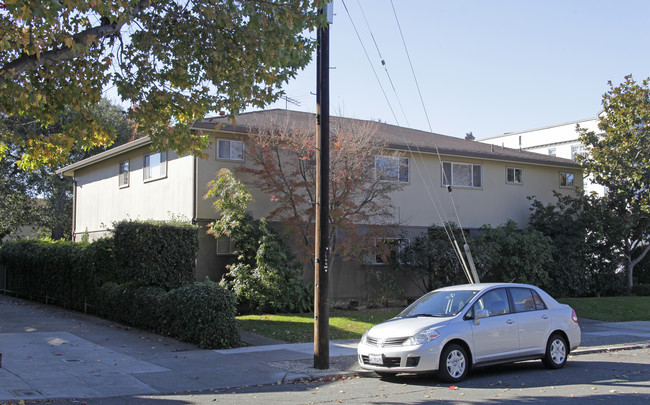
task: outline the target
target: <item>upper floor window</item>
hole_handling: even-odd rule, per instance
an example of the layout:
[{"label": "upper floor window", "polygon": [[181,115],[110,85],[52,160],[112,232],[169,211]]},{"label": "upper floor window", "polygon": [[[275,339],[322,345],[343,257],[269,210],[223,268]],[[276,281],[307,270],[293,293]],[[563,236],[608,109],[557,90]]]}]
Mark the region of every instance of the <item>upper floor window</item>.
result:
[{"label": "upper floor window", "polygon": [[474,188],[482,188],[482,169],[481,165],[463,163],[443,162],[442,185],[446,186],[450,185],[454,186]]},{"label": "upper floor window", "polygon": [[167,152],[157,152],[155,153],[147,154],[144,158],[144,166],[143,170],[144,176],[144,181],[149,181],[158,179],[166,177],[167,161]]},{"label": "upper floor window", "polygon": [[579,155],[584,157],[585,155],[586,157],[586,149],[584,145],[580,144],[576,145],[572,145],[571,148],[571,156],[572,160],[577,160],[577,156]]},{"label": "upper floor window", "polygon": [[575,187],[574,177],[574,173],[560,173],[560,187]]},{"label": "upper floor window", "polygon": [[523,184],[523,169],[519,168],[506,168],[506,182],[509,184]]},{"label": "upper floor window", "polygon": [[119,188],[124,188],[129,186],[129,160],[125,160],[127,161],[120,162],[119,165],[119,171],[118,180]]},{"label": "upper floor window", "polygon": [[217,158],[221,160],[244,161],[244,143],[241,141],[229,140],[225,140],[219,139],[217,143]]},{"label": "upper floor window", "polygon": [[384,181],[408,183],[409,179],[409,157],[387,156],[375,156],[374,167],[375,165],[375,175],[377,179]]}]

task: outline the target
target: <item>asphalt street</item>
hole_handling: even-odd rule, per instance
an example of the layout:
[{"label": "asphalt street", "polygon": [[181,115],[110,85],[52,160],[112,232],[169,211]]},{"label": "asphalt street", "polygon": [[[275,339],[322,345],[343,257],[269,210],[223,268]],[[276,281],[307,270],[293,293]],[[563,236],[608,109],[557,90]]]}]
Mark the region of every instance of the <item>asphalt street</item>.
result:
[{"label": "asphalt street", "polygon": [[[507,393],[516,389],[521,395],[534,397],[535,392],[553,387],[586,387],[598,383],[599,395],[609,394],[605,389],[623,391],[631,401],[641,398],[647,399],[648,347],[650,340],[650,322],[609,323],[581,320],[582,344],[565,369],[549,373],[538,361],[505,366],[503,370],[491,368],[477,371],[457,389],[441,385],[433,378],[411,377],[395,380],[379,380],[374,373],[362,373],[356,363],[356,341],[332,341],[330,347],[330,370],[313,370],[313,344],[279,344],[262,340],[251,346],[228,350],[201,350],[191,345],[80,313],[0,295],[0,403],[33,402],[47,400],[64,400],[70,403],[164,403],[196,403],[198,397],[220,402],[233,400],[237,403],[249,403],[262,394],[265,402],[296,403],[318,402],[322,393],[336,388],[323,400],[338,402],[336,394],[345,394],[345,400],[360,403],[382,403],[381,393],[403,399],[420,396],[416,403],[425,403],[428,390],[436,397],[465,401],[475,393],[478,398],[492,398],[483,389],[509,397]],[[342,386],[361,386],[350,391]],[[468,389],[463,398],[453,397]],[[615,382],[619,374],[625,377]],[[597,358],[595,363],[588,359]]]}]

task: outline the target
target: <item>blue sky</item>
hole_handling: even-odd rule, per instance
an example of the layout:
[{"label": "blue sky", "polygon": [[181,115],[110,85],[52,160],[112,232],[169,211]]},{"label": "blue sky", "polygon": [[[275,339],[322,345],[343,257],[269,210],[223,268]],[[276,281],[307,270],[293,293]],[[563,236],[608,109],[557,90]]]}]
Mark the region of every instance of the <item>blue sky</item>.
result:
[{"label": "blue sky", "polygon": [[[639,82],[650,75],[650,0],[446,0],[392,0],[401,27],[433,132],[460,137],[470,130],[479,139],[496,135],[595,117],[600,112],[602,96],[608,89],[607,81],[619,84],[628,73]],[[332,114],[363,119],[371,119],[429,131],[429,126],[411,71],[390,0],[344,0],[386,94],[382,93],[381,88],[341,0],[335,0],[330,42],[330,109]],[[300,102],[300,106],[288,105],[290,109],[315,112],[316,72],[314,62],[283,88],[287,95]],[[370,33],[374,36],[397,94],[393,91]],[[269,108],[285,108],[286,103],[280,100]]]}]

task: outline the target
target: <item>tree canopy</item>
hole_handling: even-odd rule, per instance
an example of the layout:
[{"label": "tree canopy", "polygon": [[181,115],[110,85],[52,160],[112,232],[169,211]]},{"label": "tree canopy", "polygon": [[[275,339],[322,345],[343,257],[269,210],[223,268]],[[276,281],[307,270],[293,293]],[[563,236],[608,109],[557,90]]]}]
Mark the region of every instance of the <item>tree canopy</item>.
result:
[{"label": "tree canopy", "polygon": [[[393,178],[407,169],[406,159],[397,152],[386,149],[384,142],[377,138],[378,126],[377,122],[368,122],[340,119],[333,125],[330,142],[329,229],[328,247],[330,252],[345,259],[358,259],[375,251],[375,239],[389,237],[397,220],[391,200],[391,194],[402,189],[406,183]],[[282,222],[297,244],[305,249],[305,257],[312,257],[315,216],[316,137],[314,125],[300,124],[269,115],[264,121],[252,123],[249,130],[252,135],[247,146],[246,154],[252,165],[240,167],[242,173],[253,176],[261,191],[269,195],[272,209],[267,219]]]},{"label": "tree canopy", "polygon": [[630,76],[626,76],[625,81],[615,88],[609,81],[610,89],[603,97],[602,103],[604,110],[599,119],[599,133],[579,128],[581,141],[587,146],[587,155],[581,158],[587,173],[593,176],[595,182],[606,187],[607,193],[597,204],[594,212],[603,211],[613,214],[603,230],[603,237],[612,242],[612,250],[618,253],[619,259],[626,272],[628,290],[633,287],[633,268],[650,252],[650,78],[639,84]]},{"label": "tree canopy", "polygon": [[309,62],[315,41],[304,33],[318,24],[316,9],[321,0],[110,0],[103,1],[65,0],[41,2],[29,0],[4,0],[0,12],[0,115],[29,117],[44,128],[52,125],[67,110],[76,113],[74,120],[47,136],[35,131],[22,139],[7,131],[0,132],[0,160],[10,143],[25,149],[20,165],[28,168],[57,161],[73,147],[88,148],[112,143],[113,135],[89,113],[90,108],[98,103],[109,86],[114,86],[122,100],[132,105],[129,116],[138,127],[138,132],[150,135],[155,147],[200,153],[208,143],[207,137],[189,131],[191,124],[212,111],[226,111],[232,116],[248,105],[263,106],[277,98],[281,86]]},{"label": "tree canopy", "polygon": [[[43,166],[33,170],[20,170],[20,162],[25,153],[25,147],[20,144],[7,143],[4,153],[4,159],[0,160],[0,234],[0,240],[6,235],[16,231],[22,226],[31,225],[43,231],[50,231],[52,237],[58,239],[66,236],[71,228],[72,196],[71,179],[57,177],[54,172],[55,167]],[[103,100],[89,109],[89,114],[109,131],[114,138],[113,146],[122,145],[137,136],[133,131],[133,125],[125,119],[124,114],[120,107],[110,104],[107,100]],[[45,128],[27,117],[6,117],[0,120],[0,130],[4,133],[10,133],[14,138],[26,141],[31,133],[45,138],[57,133],[63,127],[75,120],[77,113],[68,111],[49,127]],[[77,161],[106,150],[106,147],[98,147],[88,150],[77,149],[74,145],[68,154],[58,156],[61,161]]]}]

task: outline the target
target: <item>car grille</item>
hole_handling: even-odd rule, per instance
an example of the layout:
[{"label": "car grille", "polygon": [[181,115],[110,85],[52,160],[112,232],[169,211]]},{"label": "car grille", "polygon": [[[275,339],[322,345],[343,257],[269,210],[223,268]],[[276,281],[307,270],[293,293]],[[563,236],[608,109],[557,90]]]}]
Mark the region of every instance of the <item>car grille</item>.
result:
[{"label": "car grille", "polygon": [[[396,367],[400,367],[400,363],[401,359],[400,357],[383,357],[383,362],[382,366],[390,368]],[[366,355],[362,355],[361,357],[364,364],[370,364],[369,361],[369,357]],[[373,365],[380,365],[378,364],[372,364]]]},{"label": "car grille", "polygon": [[366,339],[366,343],[371,346],[386,347],[401,346],[409,337],[402,337],[383,339],[379,339],[369,336]]}]

